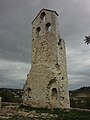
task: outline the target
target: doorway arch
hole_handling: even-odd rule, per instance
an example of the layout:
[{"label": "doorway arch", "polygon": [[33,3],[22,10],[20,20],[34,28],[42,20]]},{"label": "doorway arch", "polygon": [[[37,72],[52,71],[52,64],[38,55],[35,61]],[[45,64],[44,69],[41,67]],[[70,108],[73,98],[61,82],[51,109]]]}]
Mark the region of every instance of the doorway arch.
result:
[{"label": "doorway arch", "polygon": [[57,108],[58,104],[58,93],[57,88],[52,88],[51,90],[50,99],[50,103],[52,108]]},{"label": "doorway arch", "polygon": [[51,99],[56,99],[57,101],[57,89],[55,88],[53,88],[51,92]]}]

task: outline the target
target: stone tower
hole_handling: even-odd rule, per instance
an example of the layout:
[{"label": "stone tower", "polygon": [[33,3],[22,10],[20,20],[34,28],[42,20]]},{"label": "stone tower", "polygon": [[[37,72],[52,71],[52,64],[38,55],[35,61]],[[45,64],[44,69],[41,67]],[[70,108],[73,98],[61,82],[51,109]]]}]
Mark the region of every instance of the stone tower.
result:
[{"label": "stone tower", "polygon": [[28,75],[27,74],[27,79],[24,88],[23,103],[27,105],[29,105],[33,107],[39,107],[58,108],[68,108],[70,107],[69,98],[68,86],[67,75],[66,56],[65,49],[65,44],[64,40],[60,37],[58,29],[57,18],[58,15],[56,11],[54,11],[46,9],[42,9],[35,18],[32,22],[32,58],[31,69]]}]

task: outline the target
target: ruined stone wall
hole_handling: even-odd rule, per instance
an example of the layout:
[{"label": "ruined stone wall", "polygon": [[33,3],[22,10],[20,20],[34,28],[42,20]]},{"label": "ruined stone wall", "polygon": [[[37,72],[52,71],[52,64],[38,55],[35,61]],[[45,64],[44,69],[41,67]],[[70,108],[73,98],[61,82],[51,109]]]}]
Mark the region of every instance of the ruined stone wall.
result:
[{"label": "ruined stone wall", "polygon": [[[53,11],[46,10],[42,10],[42,12],[38,14],[38,15],[32,23],[32,62],[31,69],[28,75],[27,74],[27,79],[26,84],[24,88],[25,93],[24,94],[24,101],[23,99],[24,104],[28,104],[34,107],[45,107],[64,108],[68,108],[70,107],[69,100],[69,96],[67,86],[67,74],[66,57],[64,40],[61,39],[59,35],[57,24],[57,16],[55,12]],[[43,16],[43,20],[42,18]]]},{"label": "ruined stone wall", "polygon": [[[56,39],[56,20],[55,13],[51,12],[46,12],[45,10],[45,12],[47,16],[46,18],[45,16],[45,21],[44,21],[40,18],[40,14],[34,22],[33,21],[32,36],[32,40],[33,38],[32,45],[32,65],[34,65],[43,62],[41,63],[45,63],[48,64],[52,66],[53,65],[55,65],[57,57],[55,56],[57,56],[56,43],[57,39],[56,41],[57,37]],[[48,31],[46,27],[46,24],[49,23],[51,24],[51,31]],[[40,27],[40,29],[41,29],[39,33],[38,34],[36,30],[38,27]]]},{"label": "ruined stone wall", "polygon": [[57,49],[58,53],[58,61],[60,72],[60,74],[59,74],[61,78],[59,83],[61,94],[60,96],[62,100],[61,99],[61,103],[62,107],[66,107],[65,106],[69,107],[70,105],[69,97],[68,84],[67,68],[66,59],[66,54],[65,43],[63,39],[59,36],[58,39]]}]

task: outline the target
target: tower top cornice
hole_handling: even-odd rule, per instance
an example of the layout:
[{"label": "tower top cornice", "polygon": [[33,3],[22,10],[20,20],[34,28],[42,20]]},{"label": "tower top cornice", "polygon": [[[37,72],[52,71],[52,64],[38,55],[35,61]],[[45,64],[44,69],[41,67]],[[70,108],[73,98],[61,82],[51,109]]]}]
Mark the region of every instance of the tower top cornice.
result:
[{"label": "tower top cornice", "polygon": [[53,10],[43,8],[41,11],[40,9],[40,11],[37,15],[32,22],[32,24],[39,15],[40,14],[44,11],[54,12],[57,16],[59,16],[57,12]]}]

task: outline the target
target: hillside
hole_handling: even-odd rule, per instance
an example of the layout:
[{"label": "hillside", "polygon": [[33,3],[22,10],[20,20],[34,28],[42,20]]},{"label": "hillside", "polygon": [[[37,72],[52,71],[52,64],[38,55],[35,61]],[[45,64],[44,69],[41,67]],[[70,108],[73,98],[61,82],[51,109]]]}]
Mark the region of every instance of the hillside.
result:
[{"label": "hillside", "polygon": [[70,95],[72,96],[83,97],[90,97],[90,87],[82,87],[79,89],[77,89],[73,91],[70,91]]},{"label": "hillside", "polygon": [[20,89],[14,89],[4,88],[0,88],[0,96],[2,97],[2,101],[5,102],[13,102],[18,103],[22,102],[22,90]]},{"label": "hillside", "polygon": [[72,108],[79,108],[90,109],[90,87],[82,87],[82,88],[72,91],[70,91],[70,103]]}]

